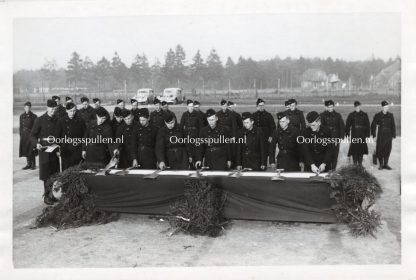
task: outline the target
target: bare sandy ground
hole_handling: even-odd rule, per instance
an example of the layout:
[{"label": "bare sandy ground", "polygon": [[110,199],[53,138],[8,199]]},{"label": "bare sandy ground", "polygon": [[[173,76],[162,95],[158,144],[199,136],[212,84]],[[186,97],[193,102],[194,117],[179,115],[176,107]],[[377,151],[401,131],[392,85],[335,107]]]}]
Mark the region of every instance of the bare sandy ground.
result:
[{"label": "bare sandy ground", "polygon": [[[177,234],[169,237],[169,225],[167,221],[154,220],[142,215],[123,214],[119,221],[103,225],[85,227],[60,231],[56,231],[51,228],[33,229],[29,228],[34,219],[41,211],[44,206],[41,198],[43,187],[38,178],[38,170],[24,171],[20,168],[25,165],[25,159],[17,158],[18,146],[18,135],[14,133],[13,212],[13,259],[15,268],[66,267],[116,267],[165,266],[283,265],[334,264],[401,264],[400,205],[400,137],[394,140],[391,161],[392,171],[384,170],[380,171],[370,164],[370,157],[365,157],[365,166],[379,179],[384,191],[376,206],[382,215],[382,227],[377,233],[377,237],[354,238],[350,235],[346,226],[334,224],[319,224],[262,222],[258,221],[233,221],[231,227],[219,238],[195,237],[183,234]],[[347,163],[346,155],[347,147],[342,145],[340,155],[340,165]]]}]

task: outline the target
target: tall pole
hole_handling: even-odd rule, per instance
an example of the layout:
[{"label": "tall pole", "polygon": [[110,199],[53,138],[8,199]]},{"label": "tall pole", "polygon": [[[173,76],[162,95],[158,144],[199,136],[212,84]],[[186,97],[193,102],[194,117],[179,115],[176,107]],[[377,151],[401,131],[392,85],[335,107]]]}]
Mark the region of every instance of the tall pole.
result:
[{"label": "tall pole", "polygon": [[278,82],[277,87],[278,91],[277,89],[278,94],[280,91],[280,78],[278,78]]},{"label": "tall pole", "polygon": [[124,85],[125,99],[127,99],[127,82],[128,81],[124,80]]}]

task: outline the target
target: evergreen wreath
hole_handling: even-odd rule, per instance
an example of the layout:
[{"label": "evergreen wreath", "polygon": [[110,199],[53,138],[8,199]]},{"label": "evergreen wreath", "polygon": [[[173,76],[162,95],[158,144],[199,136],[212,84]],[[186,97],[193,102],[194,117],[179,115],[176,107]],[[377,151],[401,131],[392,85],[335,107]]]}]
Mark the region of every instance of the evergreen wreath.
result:
[{"label": "evergreen wreath", "polygon": [[186,187],[183,198],[176,201],[170,206],[169,220],[170,224],[176,231],[180,231],[194,235],[206,235],[211,237],[215,237],[219,236],[228,222],[224,216],[224,207],[226,200],[226,196],[221,189],[214,187],[213,185],[202,179],[189,179],[184,182]]},{"label": "evergreen wreath", "polygon": [[74,228],[87,225],[98,224],[103,224],[119,219],[119,214],[109,212],[95,209],[94,204],[93,194],[89,192],[85,179],[80,173],[84,170],[89,169],[95,169],[96,167],[89,165],[80,165],[66,169],[61,173],[57,173],[51,176],[47,182],[48,187],[55,191],[60,188],[62,193],[61,197],[55,205],[45,207],[40,215],[36,218],[34,228],[38,228],[42,227],[51,226],[58,229]]},{"label": "evergreen wreath", "polygon": [[350,165],[342,168],[335,173],[331,173],[329,176],[331,187],[331,197],[336,200],[336,205],[334,208],[337,219],[340,223],[345,223],[349,228],[352,235],[356,237],[370,235],[375,237],[375,233],[381,225],[381,215],[376,211],[371,209],[382,190],[376,178],[361,166]]}]

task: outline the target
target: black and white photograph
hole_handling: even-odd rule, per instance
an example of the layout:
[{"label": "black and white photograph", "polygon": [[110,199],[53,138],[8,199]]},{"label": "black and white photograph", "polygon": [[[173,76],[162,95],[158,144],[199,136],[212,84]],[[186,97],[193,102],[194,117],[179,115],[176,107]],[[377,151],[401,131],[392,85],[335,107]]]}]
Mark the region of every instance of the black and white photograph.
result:
[{"label": "black and white photograph", "polygon": [[[402,107],[412,107],[403,96],[408,88],[405,83],[407,57],[404,48],[404,14],[399,10],[309,10],[291,8],[284,12],[267,8],[265,1],[255,7],[263,12],[230,12],[230,6],[217,13],[182,11],[165,13],[170,5],[158,12],[145,11],[99,14],[66,1],[57,1],[44,15],[34,12],[14,17],[9,29],[12,68],[8,69],[12,87],[7,91],[13,132],[9,149],[11,157],[12,181],[10,202],[12,269],[117,268],[140,270],[144,268],[234,268],[303,266],[306,280],[308,267],[386,265],[396,267],[406,264],[403,254],[403,197],[410,186],[401,173],[408,150],[403,148],[403,135],[412,131],[411,125],[402,126]],[[265,279],[259,275],[229,274],[215,277],[238,279]],[[73,15],[63,15],[67,5],[75,7]],[[332,278],[343,279],[346,275],[334,272]],[[384,279],[402,279],[402,275],[389,275]],[[315,5],[326,6],[324,0]]]}]

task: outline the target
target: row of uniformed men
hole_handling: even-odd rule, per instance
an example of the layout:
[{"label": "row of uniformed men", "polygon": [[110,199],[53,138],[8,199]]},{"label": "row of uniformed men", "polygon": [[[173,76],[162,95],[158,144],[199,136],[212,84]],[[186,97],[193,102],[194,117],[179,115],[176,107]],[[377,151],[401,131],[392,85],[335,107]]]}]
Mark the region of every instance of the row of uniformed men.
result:
[{"label": "row of uniformed men", "polygon": [[[60,155],[62,159],[63,170],[76,164],[83,158],[88,162],[102,166],[106,164],[112,155],[117,155],[120,159],[119,168],[134,166],[149,169],[156,168],[156,161],[159,168],[186,169],[203,164],[213,170],[223,170],[232,167],[262,170],[266,168],[268,154],[271,165],[288,171],[298,171],[302,169],[315,172],[326,171],[335,169],[340,145],[325,145],[318,141],[300,146],[296,138],[301,135],[306,138],[343,138],[345,132],[341,116],[333,110],[334,103],[330,100],[325,103],[327,111],[320,115],[316,112],[307,113],[308,128],[301,129],[306,126],[302,112],[296,108],[296,99],[288,100],[289,110],[277,114],[279,126],[276,130],[272,115],[264,109],[265,103],[263,99],[257,99],[257,111],[252,114],[247,112],[240,115],[227,108],[232,102],[221,101],[222,108],[219,112],[209,109],[206,114],[199,111],[194,110],[196,101],[187,100],[187,111],[182,115],[181,122],[177,124],[175,114],[167,108],[167,104],[159,104],[158,108],[150,114],[146,108],[137,109],[137,101],[132,100],[132,110],[125,109],[123,100],[118,100],[113,119],[109,122],[109,112],[100,106],[98,98],[94,100],[95,109],[89,106],[87,98],[81,98],[83,108],[77,112],[75,104],[66,99],[65,116],[59,114],[60,108],[56,101],[47,100],[47,112],[36,121],[31,132],[32,141],[36,144],[40,155],[40,179],[45,180],[52,174],[60,170],[55,153],[43,153],[42,148],[51,144],[46,140],[49,136],[73,138],[109,138],[123,139],[124,143],[97,143],[78,145],[67,143],[61,144]],[[356,102],[354,112],[350,114],[347,120],[347,135],[364,138],[369,136],[368,115],[360,110],[360,103]],[[228,138],[246,139],[244,143],[231,144],[227,143],[202,144],[198,147],[194,144],[172,143],[171,136],[178,138],[219,138],[221,135]],[[351,144],[349,154],[353,156],[354,163],[361,164],[363,155],[368,152],[366,143],[357,145]],[[381,119],[375,117],[373,124],[384,126],[379,132],[386,130],[385,116],[389,116],[387,104],[382,103]],[[382,167],[389,169],[385,154],[379,161]],[[394,118],[390,124],[391,133],[395,138]],[[276,144],[279,152],[275,159]],[[25,110],[31,105],[26,104]]]}]

